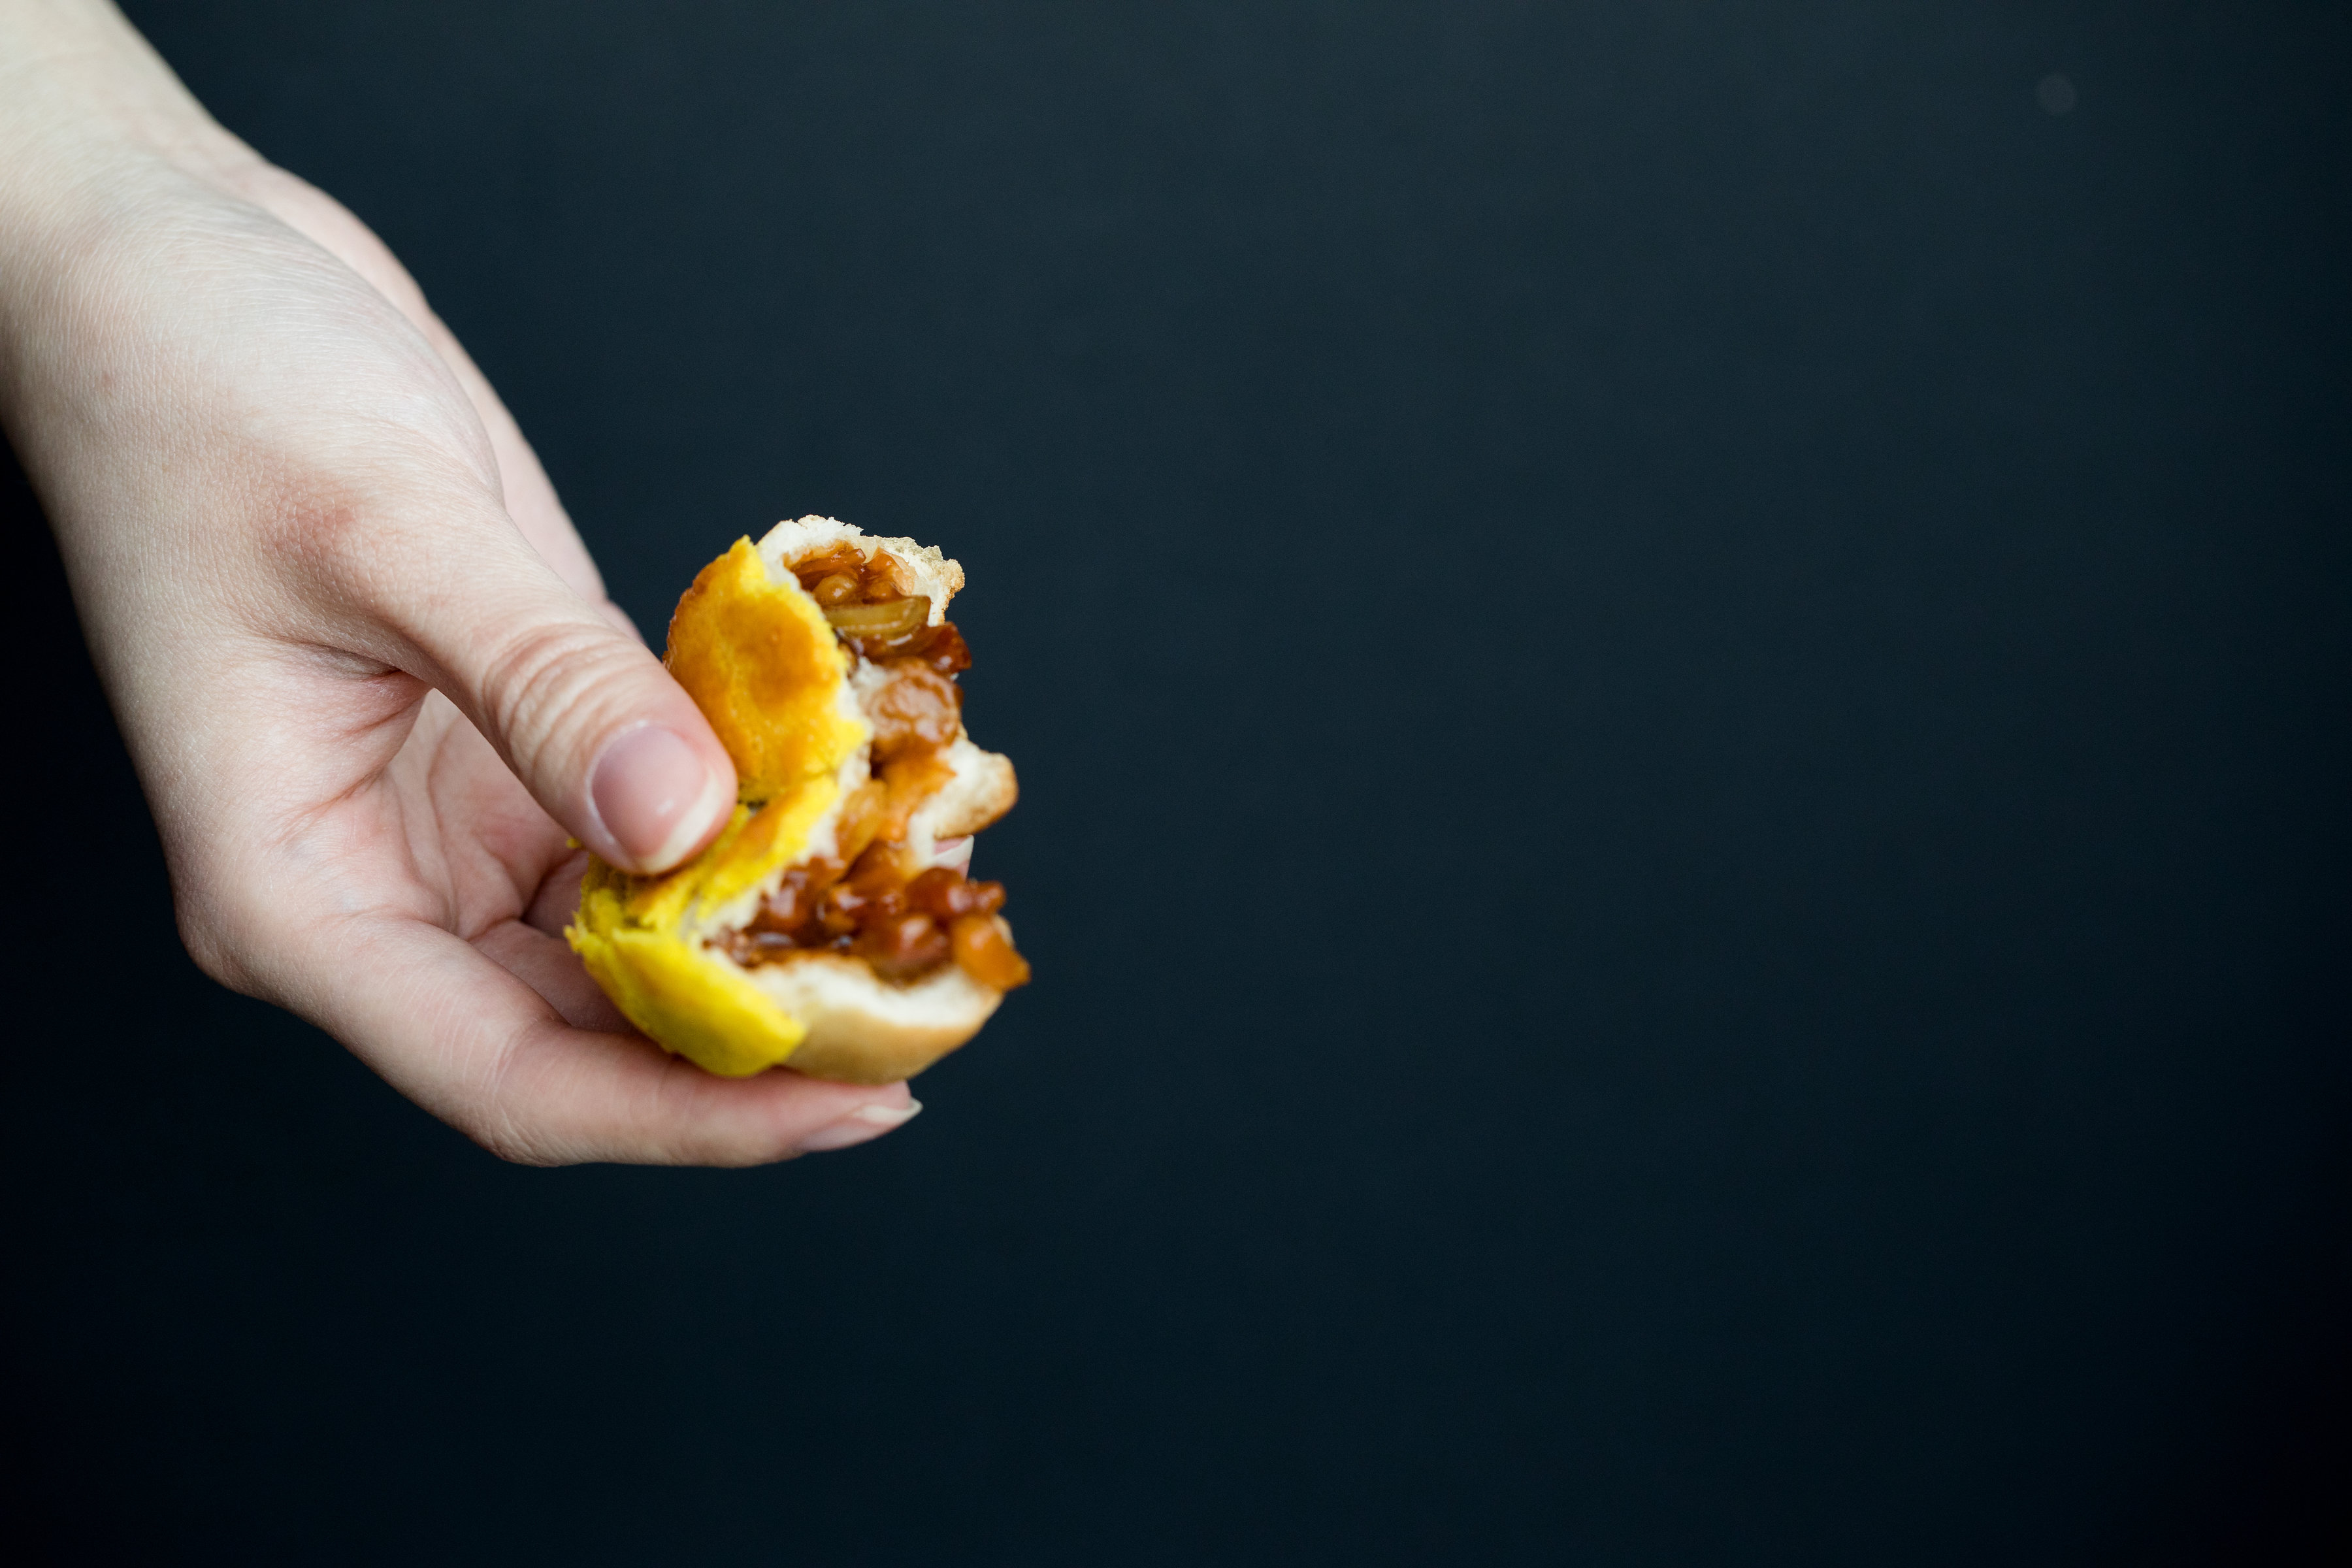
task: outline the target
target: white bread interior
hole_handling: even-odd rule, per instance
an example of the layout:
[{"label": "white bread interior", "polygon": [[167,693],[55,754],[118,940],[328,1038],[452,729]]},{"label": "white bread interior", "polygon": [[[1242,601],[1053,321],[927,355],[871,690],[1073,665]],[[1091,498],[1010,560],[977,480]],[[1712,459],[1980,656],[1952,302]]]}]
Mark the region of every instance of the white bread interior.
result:
[{"label": "white bread interior", "polygon": [[970,1039],[1000,1005],[1004,994],[976,982],[951,962],[911,985],[897,986],[881,982],[861,959],[830,952],[812,952],[747,971],[755,984],[806,1026],[809,1032],[785,1065],[810,1076],[838,1081],[870,1084],[895,1082],[914,1075]]},{"label": "white bread interior", "polygon": [[[1002,1003],[1003,993],[974,980],[952,962],[909,985],[882,981],[861,958],[814,951],[740,971],[809,1029],[785,1065],[813,1077],[855,1083],[889,1083],[909,1077],[970,1039]],[[908,539],[870,538],[853,525],[813,516],[777,524],[755,547],[772,581],[790,581],[793,563],[847,543],[868,560],[884,553],[897,588],[930,596],[929,624],[937,625],[965,580],[959,563]],[[975,746],[959,722],[956,737],[944,752],[954,776],[908,817],[908,847],[926,864],[961,860],[961,854],[939,843],[969,836],[1000,818],[1017,799],[1017,783],[1010,760]],[[870,776],[870,741],[842,764],[835,809],[819,823],[799,861],[833,854],[838,803]],[[761,885],[696,921],[705,936],[742,927],[790,868],[779,867]],[[856,699],[877,690],[882,679],[875,667],[857,659],[846,689]],[[710,952],[731,964],[720,947]]]},{"label": "white bread interior", "polygon": [[778,523],[754,546],[772,581],[785,580],[793,563],[846,544],[870,563],[877,553],[887,555],[894,584],[903,593],[926,595],[931,599],[928,624],[936,626],[944,619],[947,604],[965,585],[961,567],[934,546],[919,546],[912,539],[866,536],[856,526],[813,515]]}]

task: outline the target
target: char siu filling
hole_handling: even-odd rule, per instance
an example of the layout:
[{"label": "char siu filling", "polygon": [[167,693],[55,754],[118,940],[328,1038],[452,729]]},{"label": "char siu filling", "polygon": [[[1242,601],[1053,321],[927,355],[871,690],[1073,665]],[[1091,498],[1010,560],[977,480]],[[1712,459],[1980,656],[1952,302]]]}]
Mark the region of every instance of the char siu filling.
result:
[{"label": "char siu filling", "polygon": [[864,711],[873,730],[870,778],[844,802],[835,820],[834,856],[811,858],[792,867],[742,929],[712,939],[712,944],[748,968],[820,952],[856,956],[888,983],[913,984],[952,962],[982,984],[1004,991],[1026,983],[1030,973],[998,914],[1005,900],[1001,883],[968,880],[960,869],[929,866],[907,840],[911,816],[955,775],[946,754],[960,731],[961,690],[953,679],[971,662],[965,642],[952,622],[929,625],[929,596],[902,592],[887,555],[839,547],[792,567],[850,655],[877,668],[885,679],[877,686],[865,680]]}]

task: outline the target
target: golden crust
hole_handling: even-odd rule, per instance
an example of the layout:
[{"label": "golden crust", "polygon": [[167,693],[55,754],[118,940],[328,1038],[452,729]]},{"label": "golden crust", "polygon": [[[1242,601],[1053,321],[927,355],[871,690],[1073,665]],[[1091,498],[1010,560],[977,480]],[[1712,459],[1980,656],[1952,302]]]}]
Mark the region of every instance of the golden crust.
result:
[{"label": "golden crust", "polygon": [[[963,581],[960,565],[906,540],[867,540],[847,525],[812,517],[779,526],[756,548],[745,538],[699,573],[673,616],[666,664],[708,715],[738,767],[741,804],[725,831],[697,858],[664,876],[640,879],[593,862],[568,941],[623,1013],[653,1040],[721,1076],[746,1076],[779,1064],[842,1082],[885,1083],[913,1075],[972,1036],[1003,998],[952,967],[911,986],[884,985],[860,960],[822,953],[748,971],[707,944],[709,936],[740,924],[792,864],[831,845],[832,820],[845,788],[863,779],[871,729],[850,686],[852,663],[788,566],[842,542],[887,551],[904,585],[932,593],[934,618]],[[1009,762],[972,746],[960,730],[953,749],[958,778],[921,812],[920,843],[971,832],[1008,810],[1017,791]]]},{"label": "golden crust", "polygon": [[719,1077],[750,1076],[787,1059],[806,1036],[806,1027],[751,984],[739,969],[669,930],[635,923],[626,916],[625,889],[613,886],[621,875],[598,862],[584,881],[579,920],[565,933],[588,971],[633,1024],[668,1050],[689,1058]]},{"label": "golden crust", "polygon": [[747,537],[699,574],[673,615],[665,664],[700,707],[735,763],[741,798],[760,802],[815,776],[830,775],[866,738],[865,725],[841,699],[849,663],[817,605],[789,575],[775,582]]}]

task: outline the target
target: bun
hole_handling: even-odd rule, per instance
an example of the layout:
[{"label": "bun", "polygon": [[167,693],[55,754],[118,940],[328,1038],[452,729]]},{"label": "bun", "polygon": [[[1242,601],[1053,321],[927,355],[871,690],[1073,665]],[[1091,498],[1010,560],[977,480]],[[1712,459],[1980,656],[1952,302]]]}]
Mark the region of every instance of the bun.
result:
[{"label": "bun", "polygon": [[[1018,798],[1012,763],[971,742],[952,678],[969,658],[945,609],[964,583],[960,564],[908,539],[870,538],[836,520],[811,517],[778,524],[755,547],[747,537],[705,568],[679,601],[664,661],[705,712],[739,769],[739,806],[727,829],[697,858],[662,877],[638,878],[593,861],[568,940],[619,1008],[656,1042],[722,1076],[744,1076],[778,1065],[841,1082],[884,1083],[912,1076],[970,1038],[1027,973],[995,909],[1003,890],[963,881],[950,845],[997,820]],[[802,581],[814,574],[831,613]]]},{"label": "bun", "polygon": [[996,1010],[1004,993],[980,984],[951,963],[919,982],[904,987],[887,984],[861,960],[830,953],[814,953],[794,963],[764,966],[751,972],[763,992],[806,1026],[806,1034],[791,1058],[792,1068],[814,1077],[861,1084],[888,1083],[911,1077],[971,1037]]}]

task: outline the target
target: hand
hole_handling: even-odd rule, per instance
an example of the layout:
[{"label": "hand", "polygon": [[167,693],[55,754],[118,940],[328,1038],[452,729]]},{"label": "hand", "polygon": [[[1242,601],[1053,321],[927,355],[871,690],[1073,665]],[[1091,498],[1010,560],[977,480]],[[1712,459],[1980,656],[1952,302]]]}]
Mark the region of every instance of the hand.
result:
[{"label": "hand", "polygon": [[668,1057],[629,1029],[561,942],[583,861],[565,836],[632,869],[667,869],[708,842],[734,804],[732,765],[696,708],[626,626],[513,420],[387,249],[332,200],[258,158],[210,121],[113,10],[95,0],[0,0],[0,416],[55,527],[89,638],[159,825],[184,942],[207,973],[319,1023],[404,1092],[504,1157],[540,1163],[595,1159],[744,1164],[864,1141],[914,1113],[905,1086],[855,1089],[780,1072],[726,1081]]}]

